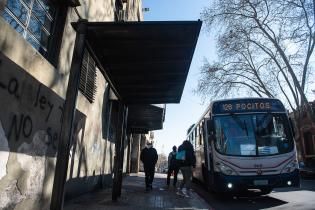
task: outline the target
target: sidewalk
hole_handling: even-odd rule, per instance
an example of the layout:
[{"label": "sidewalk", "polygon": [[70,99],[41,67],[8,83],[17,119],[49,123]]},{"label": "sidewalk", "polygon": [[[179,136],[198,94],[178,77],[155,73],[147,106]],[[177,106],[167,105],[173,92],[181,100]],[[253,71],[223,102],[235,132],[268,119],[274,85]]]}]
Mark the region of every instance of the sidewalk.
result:
[{"label": "sidewalk", "polygon": [[158,210],[165,209],[179,209],[183,210],[198,209],[210,209],[210,206],[194,192],[192,192],[189,198],[177,195],[175,191],[171,186],[170,189],[165,189],[166,181],[166,175],[162,174],[156,174],[153,185],[153,190],[149,192],[145,192],[144,181],[144,173],[139,173],[137,174],[132,174],[123,179],[122,195],[118,200],[118,202],[111,202],[111,189],[106,189],[91,193],[86,194],[66,202],[65,201],[64,210],[149,210],[154,209]]}]

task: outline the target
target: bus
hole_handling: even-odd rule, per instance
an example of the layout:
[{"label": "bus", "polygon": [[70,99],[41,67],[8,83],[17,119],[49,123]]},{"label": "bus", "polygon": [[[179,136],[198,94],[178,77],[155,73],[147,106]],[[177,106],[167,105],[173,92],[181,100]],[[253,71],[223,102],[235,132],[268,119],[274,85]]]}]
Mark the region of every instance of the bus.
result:
[{"label": "bus", "polygon": [[193,173],[193,178],[203,182],[209,190],[217,192],[244,192],[250,190],[258,190],[262,194],[267,194],[271,192],[273,188],[284,187],[300,187],[300,182],[299,171],[297,159],[297,155],[292,124],[287,112],[280,100],[268,98],[239,98],[235,99],[220,100],[212,102],[198,122],[191,126],[187,132],[187,138],[194,146],[196,157],[196,167]]}]

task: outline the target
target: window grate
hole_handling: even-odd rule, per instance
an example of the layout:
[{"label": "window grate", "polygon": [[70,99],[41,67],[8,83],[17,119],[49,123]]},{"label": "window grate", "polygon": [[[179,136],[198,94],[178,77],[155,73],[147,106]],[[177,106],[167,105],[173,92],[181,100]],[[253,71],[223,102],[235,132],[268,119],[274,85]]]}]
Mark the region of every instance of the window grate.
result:
[{"label": "window grate", "polygon": [[90,103],[93,103],[95,99],[96,87],[97,89],[96,82],[96,66],[95,62],[90,55],[87,50],[85,50],[83,59],[82,64],[81,70],[80,81],[79,89],[81,93],[85,96]]},{"label": "window grate", "polygon": [[8,0],[5,6],[2,16],[15,30],[19,33],[37,50],[42,54],[46,56],[49,41],[51,36],[52,28],[53,23],[56,10],[55,6],[51,4],[51,2],[47,0]]}]

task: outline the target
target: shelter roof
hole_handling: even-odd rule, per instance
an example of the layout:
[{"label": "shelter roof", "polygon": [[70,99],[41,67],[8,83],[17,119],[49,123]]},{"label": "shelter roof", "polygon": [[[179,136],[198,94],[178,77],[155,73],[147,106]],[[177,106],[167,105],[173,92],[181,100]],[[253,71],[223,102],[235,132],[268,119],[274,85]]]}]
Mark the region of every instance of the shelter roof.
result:
[{"label": "shelter roof", "polygon": [[[126,104],[152,104],[179,103],[181,98],[187,76],[201,27],[201,21],[149,21],[145,22],[87,22],[87,36],[86,41],[88,48],[105,77],[110,82],[113,89],[118,98]],[[73,23],[74,28],[79,23]]]},{"label": "shelter roof", "polygon": [[128,131],[132,133],[146,133],[149,131],[162,129],[165,115],[165,106],[162,107],[160,106],[144,104],[145,105],[132,105],[128,106],[128,121],[127,123],[128,127]]}]

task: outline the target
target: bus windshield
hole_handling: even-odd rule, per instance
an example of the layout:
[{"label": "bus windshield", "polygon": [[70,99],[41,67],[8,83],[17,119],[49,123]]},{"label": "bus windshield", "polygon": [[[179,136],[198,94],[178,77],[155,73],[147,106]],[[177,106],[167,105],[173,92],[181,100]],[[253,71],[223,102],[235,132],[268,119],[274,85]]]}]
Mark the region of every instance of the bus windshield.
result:
[{"label": "bus windshield", "polygon": [[263,156],[287,153],[293,150],[294,145],[289,128],[287,116],[285,114],[265,113],[260,114],[243,114],[241,115],[233,114],[225,116],[218,116],[214,117],[215,127],[215,136],[216,134],[215,146],[218,152],[225,155],[244,156]]}]

